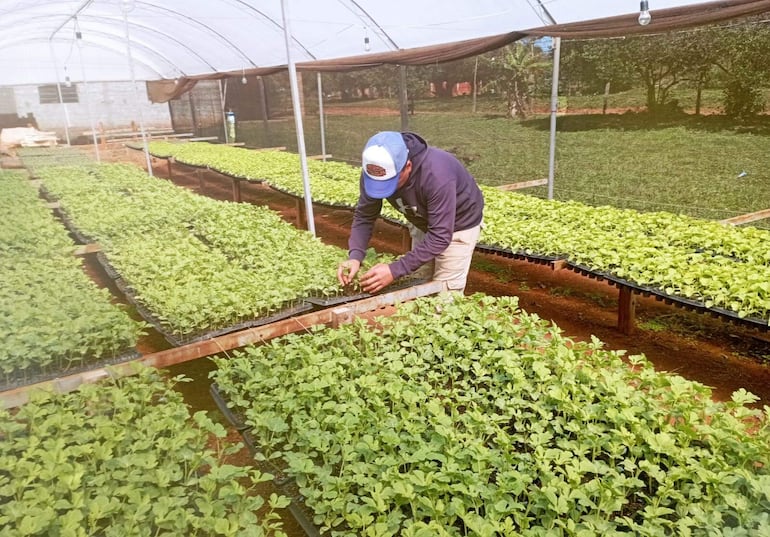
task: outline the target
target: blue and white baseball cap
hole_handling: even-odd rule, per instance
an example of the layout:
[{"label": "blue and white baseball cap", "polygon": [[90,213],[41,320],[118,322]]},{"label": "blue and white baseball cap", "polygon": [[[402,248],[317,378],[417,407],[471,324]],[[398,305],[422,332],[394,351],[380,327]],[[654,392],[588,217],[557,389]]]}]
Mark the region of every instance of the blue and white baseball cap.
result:
[{"label": "blue and white baseball cap", "polygon": [[408,159],[408,150],[400,132],[382,131],[371,137],[364,148],[362,155],[362,164],[364,179],[364,190],[369,197],[381,199],[388,198],[394,194],[398,185],[399,176]]}]

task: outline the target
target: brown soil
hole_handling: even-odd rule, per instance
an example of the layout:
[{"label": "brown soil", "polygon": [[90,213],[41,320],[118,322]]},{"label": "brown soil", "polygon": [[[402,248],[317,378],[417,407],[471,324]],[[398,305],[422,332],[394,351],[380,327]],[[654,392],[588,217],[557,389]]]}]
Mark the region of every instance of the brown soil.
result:
[{"label": "brown soil", "polygon": [[[566,269],[555,270],[550,266],[476,252],[465,294],[480,292],[495,296],[516,295],[523,310],[554,322],[566,335],[578,340],[587,340],[596,335],[610,349],[625,350],[631,355],[644,354],[658,370],[671,372],[712,387],[715,399],[728,399],[735,390],[743,388],[759,396],[759,405],[770,405],[770,334],[725,320],[683,310],[648,297],[636,296],[637,327],[631,335],[624,335],[618,328],[618,289],[603,281],[594,280]],[[172,181],[216,199],[233,200],[232,180],[212,172],[200,173],[175,164]],[[314,210],[316,233],[325,242],[346,248],[352,211],[316,206]],[[271,207],[289,221],[296,224],[298,202],[263,185],[242,181],[241,188],[242,201]],[[402,254],[402,229],[385,222],[378,222],[370,245],[380,251]],[[167,178],[169,169],[166,162],[155,159],[154,175]],[[119,160],[129,159],[140,165],[144,163],[142,154],[133,151],[128,155],[122,151]]]}]

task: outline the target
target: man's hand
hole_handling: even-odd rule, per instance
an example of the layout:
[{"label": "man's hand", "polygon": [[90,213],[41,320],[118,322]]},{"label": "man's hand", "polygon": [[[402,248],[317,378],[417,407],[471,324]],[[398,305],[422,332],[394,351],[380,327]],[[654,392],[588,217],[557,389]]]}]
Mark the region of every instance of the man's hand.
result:
[{"label": "man's hand", "polygon": [[338,279],[341,285],[346,286],[352,282],[360,267],[360,261],[353,259],[349,259],[339,264],[337,274]]},{"label": "man's hand", "polygon": [[389,265],[383,263],[379,263],[374,266],[359,278],[363,290],[368,293],[374,293],[382,289],[394,281]]}]

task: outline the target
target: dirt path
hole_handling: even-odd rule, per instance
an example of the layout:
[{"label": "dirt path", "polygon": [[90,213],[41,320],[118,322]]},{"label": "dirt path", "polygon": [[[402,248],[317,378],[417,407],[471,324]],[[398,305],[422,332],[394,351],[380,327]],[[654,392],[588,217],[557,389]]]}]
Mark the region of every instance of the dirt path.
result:
[{"label": "dirt path", "polygon": [[[770,334],[730,323],[723,320],[682,310],[651,298],[637,297],[637,330],[628,337],[617,329],[617,306],[618,290],[604,282],[590,279],[567,269],[554,271],[551,267],[494,255],[476,253],[465,293],[482,292],[494,296],[511,295],[519,297],[521,308],[556,323],[565,334],[577,340],[587,340],[596,335],[610,349],[625,350],[630,354],[644,354],[659,370],[673,372],[712,387],[715,399],[726,400],[734,390],[744,388],[761,398],[758,404],[770,406]],[[316,234],[326,242],[346,249],[352,211],[315,207]],[[263,185],[241,182],[242,201],[271,207],[292,223],[296,222],[296,201]],[[174,170],[173,182],[217,199],[232,200],[232,182],[219,174],[206,173],[202,189],[198,176]],[[383,222],[376,226],[371,245],[376,249],[398,254],[402,253],[400,228]],[[166,178],[168,168],[164,161],[156,161],[155,175]]]}]

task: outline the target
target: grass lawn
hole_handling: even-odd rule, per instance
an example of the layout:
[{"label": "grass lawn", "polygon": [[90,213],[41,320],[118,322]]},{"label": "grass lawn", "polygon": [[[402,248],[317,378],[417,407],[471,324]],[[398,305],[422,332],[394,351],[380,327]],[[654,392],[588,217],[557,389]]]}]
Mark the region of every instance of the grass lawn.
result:
[{"label": "grass lawn", "polygon": [[[770,117],[764,116],[750,124],[734,124],[719,115],[699,116],[684,114],[663,120],[654,120],[644,113],[628,112],[620,114],[560,115],[557,122],[554,194],[556,199],[581,201],[593,205],[606,205],[643,210],[663,210],[711,219],[721,219],[770,208]],[[419,133],[431,144],[451,151],[464,162],[480,183],[492,185],[540,179],[548,176],[549,116],[538,115],[522,121],[507,119],[499,112],[499,102],[484,99],[477,102],[477,113],[473,115],[470,96],[446,101],[430,100],[417,102],[415,115],[409,117],[409,129]],[[360,152],[368,137],[377,130],[400,130],[400,120],[394,100],[370,101],[371,114],[366,114],[360,102],[350,107],[350,113],[340,113],[340,104],[328,104],[325,127],[327,153],[353,164],[360,164]],[[238,139],[250,146],[285,146],[295,152],[297,145],[293,118],[263,122],[238,123]],[[309,154],[321,153],[318,112],[304,119],[305,143]],[[547,187],[529,188],[528,193],[543,197],[547,196]],[[753,224],[770,228],[770,219]],[[623,102],[633,102],[626,95]]]}]

